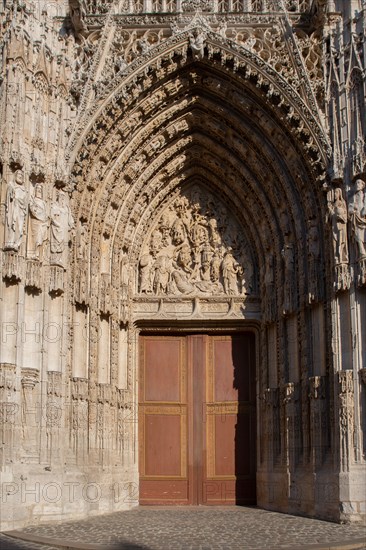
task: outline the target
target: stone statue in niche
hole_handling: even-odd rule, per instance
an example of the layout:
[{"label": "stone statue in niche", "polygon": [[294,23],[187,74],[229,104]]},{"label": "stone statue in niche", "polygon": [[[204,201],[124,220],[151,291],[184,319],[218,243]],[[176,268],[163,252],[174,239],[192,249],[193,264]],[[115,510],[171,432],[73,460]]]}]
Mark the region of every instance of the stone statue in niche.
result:
[{"label": "stone statue in niche", "polygon": [[357,246],[357,260],[362,260],[366,259],[366,195],[364,191],[365,187],[365,183],[362,179],[355,180],[355,191],[353,199],[349,209],[350,218],[355,241]]},{"label": "stone statue in niche", "polygon": [[24,174],[21,170],[17,170],[14,175],[14,182],[9,182],[7,189],[5,205],[6,218],[5,221],[5,237],[4,248],[7,250],[11,250],[18,251],[21,243],[24,231],[24,227],[28,204],[28,194],[24,184]]},{"label": "stone statue in niche", "polygon": [[205,189],[194,186],[176,198],[173,205],[165,209],[151,232],[139,261],[139,293],[149,295],[190,295],[195,294],[240,296],[252,292],[254,272],[250,253],[235,218],[229,220],[226,209]]},{"label": "stone statue in niche", "polygon": [[349,258],[348,254],[347,231],[347,207],[346,202],[343,198],[341,189],[337,187],[334,191],[334,197],[328,204],[329,215],[332,225],[333,245],[335,261],[336,265],[341,264],[348,263]]},{"label": "stone statue in niche", "polygon": [[68,203],[68,198],[65,192],[61,191],[58,191],[56,201],[52,203],[50,215],[51,222],[50,229],[50,239],[51,261],[51,265],[57,265],[61,267],[66,267],[67,263],[69,237],[71,229],[74,227],[74,221]]},{"label": "stone statue in niche", "polygon": [[35,188],[34,196],[30,196],[29,207],[29,225],[30,229],[28,237],[28,257],[39,260],[42,260],[42,247],[44,242],[47,238],[47,234],[49,218],[48,216],[46,203],[43,197],[43,187],[39,183]]}]

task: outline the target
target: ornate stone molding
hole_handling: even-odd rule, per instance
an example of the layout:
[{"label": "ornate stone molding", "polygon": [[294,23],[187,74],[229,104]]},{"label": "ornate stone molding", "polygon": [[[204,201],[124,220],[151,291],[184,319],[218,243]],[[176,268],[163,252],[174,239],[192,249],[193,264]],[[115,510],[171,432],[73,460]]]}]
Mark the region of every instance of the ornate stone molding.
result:
[{"label": "ornate stone molding", "polygon": [[[221,65],[234,61],[234,66],[245,68],[247,79],[251,78],[257,80],[258,85],[268,92],[268,86],[270,91],[268,98],[278,104],[279,97],[281,105],[285,102],[290,102],[288,113],[290,118],[294,117],[302,121],[302,125],[308,128],[314,139],[321,145],[319,150],[325,152],[324,160],[329,148],[329,144],[325,135],[318,122],[314,122],[318,116],[317,109],[309,116],[308,108],[304,104],[297,92],[289,86],[288,82],[256,54],[230,40],[224,39],[219,35],[213,33],[207,40],[208,55],[211,59],[215,53],[221,55]],[[154,65],[159,67],[158,59],[167,55],[171,62],[175,49],[178,55],[182,55],[182,48],[187,48],[191,31],[185,31],[171,37],[159,45],[155,46],[129,65],[122,75],[117,75],[116,82],[109,83],[108,89],[114,88],[113,103],[120,101],[122,90],[122,97],[128,97],[126,87],[130,86],[133,81],[134,85],[139,74],[149,66],[149,71],[153,70]],[[101,112],[100,102],[95,102],[85,120],[90,128],[90,120],[95,117],[97,111]],[[69,155],[76,150],[76,135],[74,135],[69,144]],[[104,105],[108,106],[111,96],[105,96],[103,100]]]},{"label": "ornate stone molding", "polygon": [[24,277],[24,257],[20,256],[17,252],[11,251],[3,251],[2,254],[3,261],[2,276],[3,278],[11,283],[19,283]]},{"label": "ornate stone molding", "polygon": [[38,370],[30,368],[24,368],[21,372],[21,376],[22,376],[21,380],[22,388],[26,390],[33,390],[37,383],[39,383],[40,374]]}]

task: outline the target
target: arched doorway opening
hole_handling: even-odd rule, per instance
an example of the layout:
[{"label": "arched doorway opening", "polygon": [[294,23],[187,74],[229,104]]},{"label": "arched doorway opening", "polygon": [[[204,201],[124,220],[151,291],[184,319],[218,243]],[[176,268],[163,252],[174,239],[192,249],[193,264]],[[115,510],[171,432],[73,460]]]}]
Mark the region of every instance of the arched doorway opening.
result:
[{"label": "arched doorway opening", "polygon": [[[317,348],[315,328],[328,324],[321,302],[327,289],[315,274],[324,269],[327,252],[319,238],[325,216],[322,191],[317,178],[322,172],[322,140],[309,111],[263,72],[246,58],[235,62],[235,52],[213,43],[210,56],[197,60],[190,51],[184,36],[180,44],[169,45],[155,60],[137,67],[135,77],[118,86],[112,101],[104,101],[82,141],[74,171],[78,183],[73,196],[74,214],[87,236],[88,270],[74,255],[74,319],[90,328],[90,345],[76,367],[86,375],[90,372],[97,388],[115,385],[118,410],[117,437],[120,459],[138,487],[140,480],[138,437],[139,423],[122,423],[137,407],[139,387],[139,328],[174,326],[178,321],[186,326],[188,346],[193,345],[188,331],[199,321],[202,328],[213,323],[219,332],[228,323],[253,323],[257,328],[257,500],[261,505],[286,510],[289,506],[289,470],[298,484],[303,482],[300,465],[308,460],[309,441],[297,428],[313,421],[308,412],[308,376],[325,373],[324,342]],[[84,337],[75,333],[74,346]],[[196,447],[187,445],[187,453]]]}]

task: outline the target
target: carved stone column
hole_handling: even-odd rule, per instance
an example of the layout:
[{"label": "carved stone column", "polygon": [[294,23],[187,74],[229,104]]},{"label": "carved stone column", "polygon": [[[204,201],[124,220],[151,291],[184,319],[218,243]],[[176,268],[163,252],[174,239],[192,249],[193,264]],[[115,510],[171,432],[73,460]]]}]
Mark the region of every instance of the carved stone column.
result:
[{"label": "carved stone column", "polygon": [[357,263],[357,282],[358,286],[365,286],[366,284],[366,258],[362,258],[364,259],[359,259]]},{"label": "carved stone column", "polygon": [[281,389],[282,396],[281,400],[284,408],[285,428],[285,446],[284,450],[285,462],[291,471],[294,471],[297,459],[297,446],[295,424],[297,413],[299,388],[298,384],[288,383]]},{"label": "carved stone column", "polygon": [[[361,388],[362,408],[366,411],[366,366],[365,368],[360,369],[359,373],[361,384]],[[364,459],[366,458],[366,416],[364,413],[361,418],[361,423],[360,428],[362,440],[362,447],[361,447]]]},{"label": "carved stone column", "polygon": [[61,458],[57,454],[60,450],[60,430],[62,426],[62,421],[64,417],[62,398],[63,394],[62,389],[62,373],[57,371],[47,371],[47,399],[45,413],[47,445],[47,460],[50,464],[53,460]]},{"label": "carved stone column", "polygon": [[326,447],[326,435],[323,430],[326,428],[324,404],[325,406],[325,377],[320,376],[309,377],[310,420],[310,440],[311,458],[314,471],[319,467],[320,467],[324,459]]},{"label": "carved stone column", "polygon": [[71,406],[71,428],[72,434],[73,450],[77,457],[77,461],[83,462],[87,454],[88,448],[88,380],[81,378],[73,378],[71,382],[71,397],[72,401]]},{"label": "carved stone column", "polygon": [[281,451],[282,451],[281,411],[284,407],[280,407],[280,393],[279,388],[271,388],[272,397],[271,395],[272,423],[272,437],[271,439],[273,447],[273,465],[281,463],[282,455]]},{"label": "carved stone column", "polygon": [[40,451],[39,444],[39,431],[42,414],[41,404],[38,400],[38,393],[36,386],[39,382],[39,371],[35,369],[22,369],[22,376],[21,380],[22,392],[22,435],[25,457],[31,461],[38,460]]},{"label": "carved stone column", "polygon": [[277,389],[273,388],[266,388],[263,395],[264,409],[264,435],[265,455],[268,469],[271,469],[273,466],[273,442],[274,432],[273,411],[277,401]]},{"label": "carved stone column", "polygon": [[352,462],[353,457],[354,427],[354,395],[353,372],[354,371],[348,370],[338,372],[339,421],[340,437],[340,465],[341,471],[348,471]]},{"label": "carved stone column", "polygon": [[2,440],[2,445],[0,451],[0,459],[2,464],[9,462],[12,458],[14,447],[15,427],[19,420],[19,404],[17,403],[16,370],[15,366],[10,364],[2,363],[0,366],[0,420]]}]

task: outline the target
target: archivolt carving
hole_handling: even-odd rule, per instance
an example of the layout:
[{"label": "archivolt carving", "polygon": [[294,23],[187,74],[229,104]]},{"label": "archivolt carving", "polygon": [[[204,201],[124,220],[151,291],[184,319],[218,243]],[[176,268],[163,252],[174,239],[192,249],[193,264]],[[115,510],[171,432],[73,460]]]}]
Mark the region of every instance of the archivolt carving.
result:
[{"label": "archivolt carving", "polygon": [[[264,322],[272,323],[280,313],[288,314],[298,309],[298,295],[302,302],[318,300],[319,294],[313,275],[323,262],[322,251],[309,241],[309,254],[303,243],[308,229],[307,222],[319,209],[322,199],[320,187],[314,181],[321,162],[318,137],[294,107],[289,107],[271,83],[248,62],[250,52],[246,44],[245,62],[236,63],[237,56],[208,37],[200,67],[189,64],[188,42],[172,42],[168,51],[168,40],[138,56],[129,66],[118,72],[119,85],[111,101],[95,120],[74,169],[76,187],[73,197],[74,218],[86,220],[91,241],[97,243],[103,234],[110,235],[110,263],[112,272],[104,276],[112,285],[119,307],[111,308],[98,294],[110,295],[110,290],[101,285],[100,273],[104,273],[98,255],[90,252],[90,307],[116,317],[124,324],[128,318],[133,294],[140,293],[139,303],[164,298],[199,296],[205,299],[214,296],[246,297],[246,292],[260,292]],[[185,246],[161,243],[156,251],[159,235],[163,241],[164,214],[177,190],[186,189],[198,180],[207,190],[223,189],[225,205],[239,201],[244,217],[239,216],[243,234],[250,240],[259,268],[253,266],[252,290],[247,288],[247,274],[234,246],[229,242],[216,262],[219,284],[215,280],[214,248],[208,239],[207,251],[202,244],[195,256],[192,238],[187,230]],[[118,266],[121,249],[125,257],[125,280],[122,290]],[[166,226],[171,240],[176,219]],[[268,108],[268,100],[278,106],[273,112]],[[150,225],[152,218],[156,221],[155,234]],[[256,280],[260,267],[260,289]],[[169,310],[159,306],[159,314]],[[266,229],[259,230],[259,219]],[[268,246],[262,231],[268,235]],[[267,97],[257,91],[261,87]],[[308,181],[314,182],[311,192]],[[248,250],[244,242],[242,250]]]},{"label": "archivolt carving", "polygon": [[188,190],[180,192],[172,205],[163,212],[149,233],[139,261],[139,285],[138,289],[141,294],[173,295],[178,294],[192,295],[201,293],[211,295],[223,294],[237,296],[251,293],[254,285],[254,273],[253,262],[249,248],[236,221],[212,194],[197,185]]},{"label": "archivolt carving", "polygon": [[[255,54],[235,43],[228,43],[218,35],[213,34],[208,43],[208,55],[215,66],[218,55],[221,59],[220,66],[231,63],[238,57],[234,64],[237,68],[242,67],[238,73],[239,78],[248,81],[255,80],[258,87],[262,89],[275,104],[285,105],[289,102],[292,106],[286,107],[289,119],[294,119],[296,128],[301,120],[301,130],[313,136],[314,142],[309,141],[309,147],[314,149],[314,160],[318,163],[321,159],[316,152],[315,142],[321,143],[320,151],[325,152],[329,147],[327,139],[313,116],[317,117],[316,108],[309,107],[315,112],[304,114],[307,109],[294,89],[285,78],[280,77],[279,73]],[[185,64],[187,55],[182,55],[182,51],[187,51],[189,36],[193,29],[170,38],[141,56],[125,70],[119,72],[115,80],[108,84],[108,90],[113,89],[113,104],[124,103],[131,98],[133,100],[145,87],[143,83],[146,78],[154,80],[177,68],[177,63]],[[112,114],[109,103],[112,98],[108,95],[100,94],[88,113],[88,127],[91,116],[93,119],[97,111],[101,114],[104,108],[103,120],[107,121]],[[69,148],[74,149],[76,144],[74,134]],[[141,78],[141,88],[136,84],[139,77]],[[163,70],[162,65],[164,57],[166,61]],[[102,103],[105,107],[101,108]]]}]

